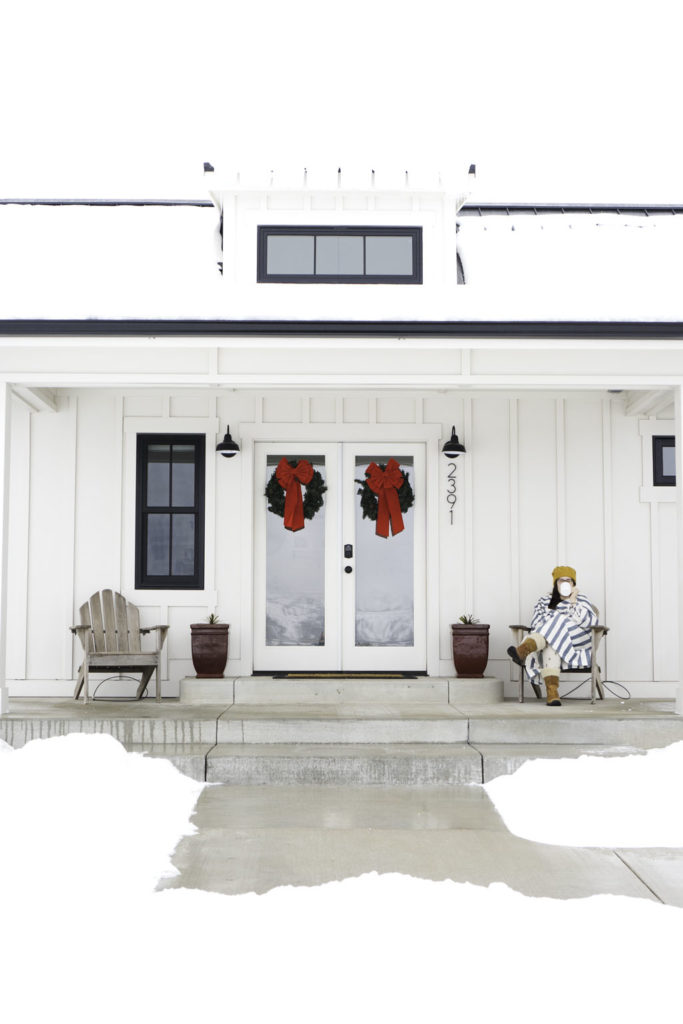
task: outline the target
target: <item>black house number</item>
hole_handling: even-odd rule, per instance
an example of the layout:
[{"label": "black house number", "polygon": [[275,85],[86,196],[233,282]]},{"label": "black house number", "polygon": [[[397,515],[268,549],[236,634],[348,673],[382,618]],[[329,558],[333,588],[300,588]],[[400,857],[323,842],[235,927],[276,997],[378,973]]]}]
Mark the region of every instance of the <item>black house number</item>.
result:
[{"label": "black house number", "polygon": [[454,507],[456,500],[456,490],[455,477],[456,465],[454,461],[448,468],[447,489],[446,498],[450,519],[450,524],[453,525],[454,519]]}]

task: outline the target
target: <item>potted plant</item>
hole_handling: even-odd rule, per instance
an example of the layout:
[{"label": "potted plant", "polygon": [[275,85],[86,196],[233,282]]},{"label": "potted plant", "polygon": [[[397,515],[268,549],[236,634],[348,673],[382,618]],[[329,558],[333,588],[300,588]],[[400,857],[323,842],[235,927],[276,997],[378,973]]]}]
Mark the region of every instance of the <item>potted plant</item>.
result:
[{"label": "potted plant", "polygon": [[191,643],[192,659],[197,678],[223,678],[228,655],[228,637],[229,625],[220,622],[218,615],[212,612],[204,622],[191,624]]},{"label": "potted plant", "polygon": [[451,625],[453,658],[456,672],[459,677],[482,678],[488,661],[489,647],[489,624],[483,624],[471,614],[460,615],[459,621]]}]

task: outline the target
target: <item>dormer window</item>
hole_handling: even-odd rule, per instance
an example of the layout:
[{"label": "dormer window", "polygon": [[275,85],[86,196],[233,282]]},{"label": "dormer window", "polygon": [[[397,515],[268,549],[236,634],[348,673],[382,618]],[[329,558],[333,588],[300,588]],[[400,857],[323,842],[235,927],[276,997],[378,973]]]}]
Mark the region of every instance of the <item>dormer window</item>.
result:
[{"label": "dormer window", "polygon": [[258,231],[258,256],[257,281],[281,283],[379,283],[422,284],[422,229],[418,227],[322,227],[259,226]]}]

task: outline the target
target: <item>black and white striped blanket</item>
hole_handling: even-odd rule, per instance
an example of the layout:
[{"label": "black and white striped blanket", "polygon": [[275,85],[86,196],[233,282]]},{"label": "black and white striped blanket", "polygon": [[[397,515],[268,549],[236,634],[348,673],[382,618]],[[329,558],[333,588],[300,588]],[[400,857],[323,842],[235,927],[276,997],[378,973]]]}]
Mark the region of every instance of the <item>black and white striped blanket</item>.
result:
[{"label": "black and white striped blanket", "polygon": [[[587,597],[579,592],[575,605],[566,600],[561,600],[555,609],[548,609],[551,593],[541,597],[535,605],[531,625],[532,631],[541,634],[561,658],[563,668],[590,668],[591,626],[598,624],[598,617]],[[526,662],[526,671],[532,679],[540,675],[540,667],[537,655],[531,654]]]}]

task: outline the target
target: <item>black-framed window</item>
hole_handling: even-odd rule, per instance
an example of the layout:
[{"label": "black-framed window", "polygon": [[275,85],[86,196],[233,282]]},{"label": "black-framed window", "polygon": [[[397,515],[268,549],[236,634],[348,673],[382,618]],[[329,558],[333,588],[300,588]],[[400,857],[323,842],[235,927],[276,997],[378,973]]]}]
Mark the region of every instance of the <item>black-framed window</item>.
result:
[{"label": "black-framed window", "polygon": [[384,283],[422,284],[422,227],[338,227],[258,226],[257,282],[300,283]]},{"label": "black-framed window", "polygon": [[670,435],[652,436],[653,466],[653,486],[676,486],[675,448],[675,437]]},{"label": "black-framed window", "polygon": [[205,435],[189,434],[137,434],[136,525],[136,589],[204,589],[204,494],[205,472]]}]

